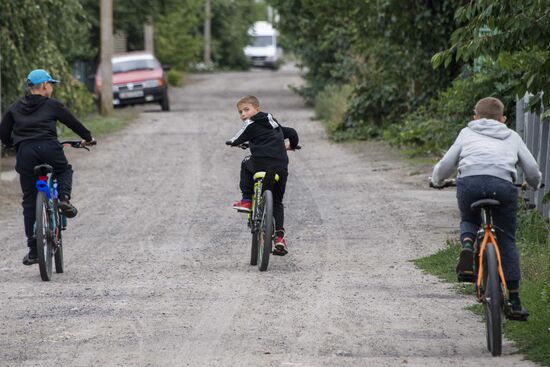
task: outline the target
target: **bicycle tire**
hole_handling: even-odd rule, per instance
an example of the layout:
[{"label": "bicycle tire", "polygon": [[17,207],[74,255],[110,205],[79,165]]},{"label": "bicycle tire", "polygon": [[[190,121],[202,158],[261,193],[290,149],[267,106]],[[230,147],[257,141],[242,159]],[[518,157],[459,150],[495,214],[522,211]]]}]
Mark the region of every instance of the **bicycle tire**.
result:
[{"label": "bicycle tire", "polygon": [[58,218],[56,230],[57,232],[56,240],[57,242],[57,246],[54,257],[55,263],[55,267],[56,273],[63,273],[64,271],[63,249],[62,232],[62,224],[63,218],[62,214],[58,211],[57,205],[55,205],[55,211],[57,214],[57,218]]},{"label": "bicycle tire", "polygon": [[273,201],[272,192],[269,190],[265,190],[262,195],[261,216],[261,220],[258,239],[258,266],[260,271],[266,271],[269,264],[269,259],[272,249],[274,225],[273,224]]},{"label": "bicycle tire", "polygon": [[46,195],[42,190],[37,193],[36,206],[36,237],[39,269],[41,277],[43,281],[50,281],[52,274],[52,247],[49,233],[51,224],[48,199]]},{"label": "bicycle tire", "polygon": [[252,234],[251,248],[251,252],[250,265],[257,265],[258,259],[258,231],[253,231]]},{"label": "bicycle tire", "polygon": [[493,356],[500,356],[502,351],[502,306],[503,298],[498,271],[496,252],[492,244],[488,243],[486,247],[484,257],[484,263],[483,286],[485,298],[484,305],[486,327],[487,347]]}]

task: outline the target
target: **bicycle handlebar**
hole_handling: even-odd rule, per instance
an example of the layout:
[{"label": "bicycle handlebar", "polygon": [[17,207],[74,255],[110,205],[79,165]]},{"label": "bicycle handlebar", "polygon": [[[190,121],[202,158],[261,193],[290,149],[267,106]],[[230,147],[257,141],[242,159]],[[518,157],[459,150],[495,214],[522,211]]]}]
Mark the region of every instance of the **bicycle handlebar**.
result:
[{"label": "bicycle handlebar", "polygon": [[[61,145],[68,146],[66,145],[73,147],[71,148],[90,150],[87,146],[82,144],[82,140],[66,140],[68,141],[64,141],[60,142]],[[87,145],[91,145],[90,146],[98,144],[96,143],[98,142],[94,140],[90,142],[87,142]]]},{"label": "bicycle handlebar", "polygon": [[[242,149],[247,149],[251,146],[250,145],[249,143],[244,143],[237,145],[233,146],[231,140],[230,142],[229,140],[224,143],[227,145],[233,147],[238,147]],[[298,145],[293,149],[288,149],[293,151],[295,150],[299,150],[303,147],[299,145]]]},{"label": "bicycle handlebar", "polygon": [[[438,186],[435,186],[431,180],[430,176],[429,182],[429,186],[430,188],[441,189],[448,187],[456,187],[456,179],[448,179],[444,180],[442,185]],[[514,184],[514,186],[520,188],[525,191],[527,189],[527,185],[524,183],[520,183],[522,184]],[[544,188],[546,184],[542,183],[541,184],[539,188]],[[532,190],[536,190],[538,189],[534,189]]]},{"label": "bicycle handlebar", "polygon": [[430,188],[441,189],[448,187],[455,187],[456,185],[456,180],[454,179],[447,179],[443,181],[442,185],[438,186],[435,186],[431,180],[431,178],[430,176],[429,182],[429,186]]}]

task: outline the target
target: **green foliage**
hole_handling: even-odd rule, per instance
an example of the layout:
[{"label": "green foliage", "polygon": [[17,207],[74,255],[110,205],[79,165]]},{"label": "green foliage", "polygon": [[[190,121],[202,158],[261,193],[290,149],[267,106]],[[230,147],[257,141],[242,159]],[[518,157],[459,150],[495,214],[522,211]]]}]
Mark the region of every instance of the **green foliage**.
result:
[{"label": "green foliage", "polygon": [[185,70],[190,64],[199,60],[202,48],[202,35],[198,32],[198,28],[201,23],[200,13],[202,1],[198,0],[181,0],[177,5],[157,15],[155,22],[155,52],[158,58],[164,63],[170,64],[174,68],[181,70]]},{"label": "green foliage", "polygon": [[429,102],[412,113],[404,116],[401,124],[394,124],[387,128],[384,134],[385,138],[396,145],[410,148],[409,153],[413,155],[429,154],[440,155],[450,146],[460,131],[472,118],[474,106],[479,99],[489,96],[497,97],[502,100],[505,105],[505,110],[509,123],[513,124],[515,116],[515,96],[512,92],[516,84],[516,70],[512,67],[504,67],[501,63],[487,60],[479,73],[472,73],[469,68],[446,89],[442,91]]},{"label": "green foliage", "polygon": [[175,69],[171,69],[166,73],[166,77],[168,82],[170,86],[178,87],[182,85],[183,83],[183,73],[180,71]]},{"label": "green foliage", "polygon": [[280,26],[284,33],[285,45],[298,55],[306,69],[306,86],[299,90],[309,104],[315,101],[316,96],[329,84],[349,84],[353,87],[344,124],[339,132],[347,130],[349,135],[359,134],[363,137],[378,135],[387,124],[400,123],[403,115],[409,113],[424,104],[442,88],[447,87],[458,71],[458,65],[453,64],[453,68],[433,72],[430,61],[432,54],[448,46],[449,37],[455,27],[453,16],[456,6],[454,1],[428,2],[420,0],[405,2],[396,0],[366,1],[361,2],[346,0],[335,3],[328,0],[319,1],[301,0],[272,0],[271,2],[281,14]]},{"label": "green foliage", "polygon": [[[105,117],[95,113],[90,114],[83,118],[83,123],[89,130],[93,132],[94,137],[97,138],[120,130],[135,120],[140,112],[132,108],[126,108],[124,109],[115,109],[114,113],[111,116]],[[64,125],[58,123],[58,135],[60,139],[80,139],[74,132]]]},{"label": "green foliage", "polygon": [[550,285],[550,267],[547,265],[550,264],[550,232],[547,221],[535,210],[526,210],[524,205],[518,212],[518,218],[517,243],[521,251],[522,259],[522,272],[525,278],[533,280],[537,280],[544,279],[548,281],[547,285]]},{"label": "green foliage", "polygon": [[[450,48],[435,55],[432,60],[434,67],[442,65],[446,66],[454,60],[470,61],[481,56],[499,59],[501,64],[509,64],[514,66],[519,74],[516,87],[513,92],[518,95],[523,95],[528,91],[536,93],[545,89],[550,83],[550,55],[548,51],[550,47],[550,9],[548,1],[538,0],[529,0],[520,2],[509,0],[479,0],[470,2],[459,8],[456,13],[456,19],[464,25],[457,29],[452,35]],[[546,105],[550,105],[550,93],[538,96],[543,99]],[[536,53],[536,58],[529,57]]]},{"label": "green foliage", "polygon": [[387,0],[363,8],[365,13],[360,15],[364,23],[358,22],[357,41],[353,46],[358,54],[356,88],[354,95],[355,102],[350,104],[348,127],[367,124],[382,127],[388,124],[399,123],[404,115],[424,104],[441,89],[447,86],[458,72],[458,68],[454,67],[442,72],[433,72],[430,62],[431,55],[448,44],[448,38],[454,27],[453,13],[456,7],[455,2],[449,1],[434,2],[416,1],[407,2]]},{"label": "green foliage", "polygon": [[[204,9],[204,0],[126,0],[113,2],[114,31],[124,31],[127,36],[129,51],[144,49],[143,25],[152,20],[155,31],[155,53],[162,63],[168,64],[180,70],[189,70],[202,61]],[[261,18],[260,13],[265,15],[265,3],[257,3],[252,0],[212,0],[212,57],[217,66],[221,68],[242,69],[247,66],[242,50],[247,42],[246,30],[256,20]],[[92,25],[89,40],[95,51],[94,58],[98,58],[99,42],[99,8],[97,0],[80,0],[89,16]]]},{"label": "green foliage", "polygon": [[347,82],[351,79],[354,69],[354,62],[351,47],[356,30],[354,12],[358,2],[351,0],[345,0],[337,2],[326,0],[317,1],[305,0],[272,0],[268,2],[273,5],[280,14],[280,22],[278,26],[283,33],[284,46],[296,54],[307,69],[305,76],[308,84],[300,91],[308,103],[313,103],[316,94],[323,90],[327,84],[342,84]]},{"label": "green foliage", "polygon": [[331,139],[335,141],[343,141],[355,139],[364,140],[378,136],[381,131],[370,126],[363,126],[354,128],[350,128],[345,126],[349,101],[353,90],[351,85],[336,85],[332,84],[326,86],[321,92],[316,95],[314,103],[316,113],[316,117],[320,119],[324,124]]},{"label": "green foliage", "polygon": [[[63,81],[56,89],[55,96],[60,99],[77,115],[89,112],[92,105],[92,96],[72,77],[70,68],[67,60],[87,54],[91,51],[83,40],[87,33],[87,22],[80,4],[77,0],[52,0],[40,2],[29,0],[2,0],[1,5],[0,30],[0,40],[2,56],[1,70],[2,86],[2,112],[19,97],[24,94],[26,76],[32,69],[41,68],[48,70],[53,77]],[[59,10],[63,8],[63,17],[59,16]]]},{"label": "green foliage", "polygon": [[315,101],[315,107],[316,117],[321,120],[326,124],[328,130],[331,131],[342,129],[347,108],[348,101],[352,91],[351,86],[347,85],[340,86],[338,85],[327,85],[324,90],[317,94]]},{"label": "green foliage", "polygon": [[259,11],[264,7],[260,4],[256,4],[255,0],[242,0],[238,1],[230,0],[217,0],[212,2],[212,17],[211,21],[212,37],[212,61],[217,65],[223,68],[235,69],[239,69],[243,70],[248,68],[248,62],[243,51],[248,42],[247,30],[256,20],[260,18]]}]

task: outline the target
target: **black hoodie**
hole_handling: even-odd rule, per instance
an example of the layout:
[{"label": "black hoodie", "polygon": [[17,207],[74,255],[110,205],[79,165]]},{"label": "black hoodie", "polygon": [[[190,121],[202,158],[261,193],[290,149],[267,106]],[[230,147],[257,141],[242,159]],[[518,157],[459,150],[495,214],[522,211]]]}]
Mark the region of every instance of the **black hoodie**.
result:
[{"label": "black hoodie", "polygon": [[18,146],[21,142],[29,140],[57,140],[57,134],[56,123],[59,121],[67,126],[83,139],[90,142],[92,138],[90,131],[60,102],[51,98],[36,94],[30,94],[21,98],[10,107],[3,117],[0,124],[0,139],[6,146]]},{"label": "black hoodie", "polygon": [[251,158],[254,163],[267,167],[282,167],[286,168],[288,164],[288,159],[284,139],[289,138],[291,150],[297,147],[299,141],[298,134],[294,129],[282,126],[274,119],[272,115],[264,112],[259,112],[248,120],[246,120],[244,125],[240,131],[230,140],[232,146],[236,146],[246,142],[250,143]]}]

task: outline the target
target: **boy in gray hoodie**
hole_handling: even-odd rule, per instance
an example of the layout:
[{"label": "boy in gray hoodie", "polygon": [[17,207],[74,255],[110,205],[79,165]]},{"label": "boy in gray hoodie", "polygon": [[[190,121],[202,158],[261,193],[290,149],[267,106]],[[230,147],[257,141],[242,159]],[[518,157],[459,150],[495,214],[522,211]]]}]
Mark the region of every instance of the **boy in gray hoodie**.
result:
[{"label": "boy in gray hoodie", "polygon": [[487,96],[476,103],[474,119],[462,130],[453,144],[434,168],[431,179],[434,186],[441,186],[444,180],[452,175],[458,164],[457,191],[457,198],[461,216],[460,237],[462,248],[457,268],[458,275],[473,274],[473,244],[481,223],[480,210],[473,211],[470,206],[473,202],[483,199],[496,199],[501,205],[493,210],[493,220],[499,244],[504,274],[510,294],[510,301],[514,315],[525,319],[528,315],[527,310],[522,307],[519,295],[520,268],[519,257],[515,242],[518,189],[513,185],[517,178],[516,164],[523,169],[527,183],[534,188],[539,188],[541,177],[538,164],[519,135],[505,125],[506,118],[503,114],[504,106],[500,100]]}]

